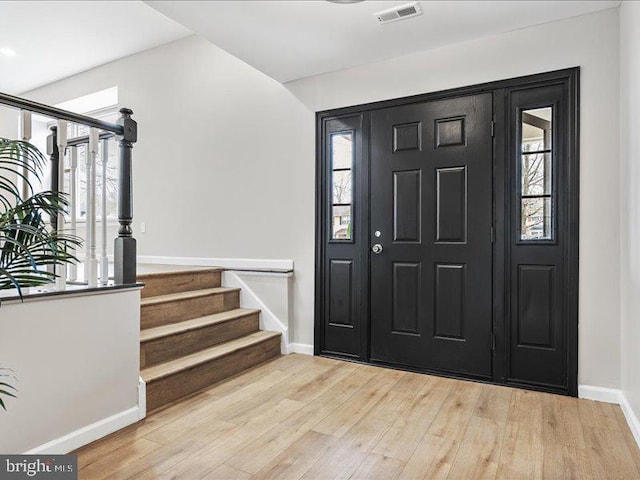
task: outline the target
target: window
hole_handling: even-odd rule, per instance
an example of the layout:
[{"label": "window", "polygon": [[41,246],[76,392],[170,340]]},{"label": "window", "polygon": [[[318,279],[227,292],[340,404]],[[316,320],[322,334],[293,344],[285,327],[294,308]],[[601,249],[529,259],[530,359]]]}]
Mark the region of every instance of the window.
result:
[{"label": "window", "polygon": [[[108,142],[108,156],[106,176],[106,191],[107,199],[106,204],[107,220],[117,220],[118,170],[117,162],[118,158],[117,151],[117,143],[111,138]],[[86,221],[87,207],[87,185],[86,172],[87,144],[77,147],[77,181],[76,221],[81,222]],[[100,150],[97,156],[96,163],[96,218],[101,221],[102,212],[101,207],[102,203],[103,173],[103,157],[102,150],[104,142],[100,141]],[[90,127],[74,124],[68,124],[68,139],[89,135]],[[114,124],[120,115],[116,108],[103,111],[98,114],[94,113],[89,115]],[[67,148],[65,159],[65,174],[64,191],[70,193],[71,158],[70,148]]]},{"label": "window", "polygon": [[[118,86],[95,92],[57,104],[56,107],[113,123],[119,118],[118,95]],[[108,156],[106,181],[107,193],[106,197],[107,221],[117,221],[118,148],[116,140],[112,139],[108,143]],[[77,146],[76,194],[75,217],[78,222],[86,221],[87,206],[86,163],[86,157],[87,145]],[[46,138],[50,133],[50,128],[58,124],[49,117],[33,115],[33,137],[30,141],[39,148],[46,156],[47,144]],[[99,151],[96,161],[96,216],[98,220],[102,221],[102,193],[103,177],[102,173],[103,161],[102,152]],[[71,148],[67,147],[64,163],[65,170],[64,183],[61,188],[65,193],[70,193],[71,157]],[[51,168],[48,160],[41,183],[31,179],[36,191],[49,190],[51,185]],[[69,139],[89,134],[90,127],[67,122],[67,135]],[[102,150],[102,141],[98,147]],[[68,215],[66,221],[70,221]]]},{"label": "window", "polygon": [[544,107],[535,109],[523,110],[521,114],[521,140],[519,173],[520,181],[519,191],[520,201],[520,241],[553,240],[553,184],[552,117],[553,111],[552,107]]},{"label": "window", "polygon": [[352,224],[353,180],[352,174],[353,164],[353,132],[346,133],[336,133],[331,135],[330,140],[331,174],[331,191],[332,231],[331,238],[334,240],[352,240]]},{"label": "window", "polygon": [[[118,96],[118,87],[113,87],[96,92],[55,105],[60,108],[103,120],[110,123],[115,123],[119,117]],[[47,136],[51,133],[50,128],[58,124],[50,118],[34,114],[32,123],[33,135],[30,141],[48,158],[44,168],[42,178],[38,180],[29,178],[36,192],[51,189],[51,169],[47,153]],[[106,180],[106,199],[107,221],[117,223],[118,167],[118,144],[113,138],[108,141],[108,154]],[[86,157],[87,144],[77,147],[76,191],[75,214],[76,222],[86,222],[87,206]],[[102,221],[103,156],[100,150],[96,159],[96,214],[97,220]],[[64,163],[65,172],[63,184],[61,188],[65,193],[70,194],[71,158],[71,147],[67,147]],[[89,135],[90,127],[67,122],[67,133],[68,139]],[[65,220],[70,221],[69,214]],[[102,140],[99,146],[102,150]]]}]

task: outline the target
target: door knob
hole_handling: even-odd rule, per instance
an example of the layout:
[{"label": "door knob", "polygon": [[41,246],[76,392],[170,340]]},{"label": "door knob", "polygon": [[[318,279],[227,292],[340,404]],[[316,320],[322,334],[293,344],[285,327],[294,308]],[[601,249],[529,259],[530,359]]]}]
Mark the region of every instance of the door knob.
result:
[{"label": "door knob", "polygon": [[374,254],[378,254],[382,253],[383,249],[382,245],[380,244],[374,244],[372,247],[372,251]]}]

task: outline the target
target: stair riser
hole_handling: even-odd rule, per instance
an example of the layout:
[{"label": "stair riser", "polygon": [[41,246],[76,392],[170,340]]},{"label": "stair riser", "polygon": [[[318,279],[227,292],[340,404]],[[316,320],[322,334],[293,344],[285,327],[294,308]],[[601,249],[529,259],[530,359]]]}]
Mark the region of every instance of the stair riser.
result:
[{"label": "stair riser", "polygon": [[214,383],[275,357],[280,355],[280,337],[273,337],[260,343],[192,368],[158,380],[149,382],[147,386],[147,409],[151,411],[210,386]]},{"label": "stair riser", "polygon": [[249,315],[190,331],[169,336],[141,343],[140,358],[142,368],[178,358],[212,346],[250,334],[259,330],[259,313]]},{"label": "stair riser", "polygon": [[139,280],[145,283],[145,287],[141,293],[141,298],[146,298],[154,296],[211,288],[220,287],[221,283],[221,272],[182,272],[179,274],[175,274],[164,276],[155,276],[147,278],[143,276],[139,277]]},{"label": "stair riser", "polygon": [[193,298],[177,300],[158,304],[148,305],[141,306],[141,328],[151,328],[180,321],[188,320],[237,308],[239,308],[239,291],[228,291],[230,292],[219,293]]}]

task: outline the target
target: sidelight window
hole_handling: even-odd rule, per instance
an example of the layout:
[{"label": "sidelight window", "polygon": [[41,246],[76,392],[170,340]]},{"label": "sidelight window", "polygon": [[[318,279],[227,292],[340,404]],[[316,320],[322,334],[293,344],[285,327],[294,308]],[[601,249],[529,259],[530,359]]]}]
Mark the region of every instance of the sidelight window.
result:
[{"label": "sidelight window", "polygon": [[331,210],[332,222],[331,239],[336,240],[352,240],[353,177],[353,132],[333,133],[330,138],[331,180]]},{"label": "sidelight window", "polygon": [[553,107],[535,108],[521,112],[519,177],[520,181],[519,191],[520,203],[520,241],[553,240],[553,210],[554,206],[553,189],[553,152],[552,148],[553,138],[552,120],[553,112]]}]

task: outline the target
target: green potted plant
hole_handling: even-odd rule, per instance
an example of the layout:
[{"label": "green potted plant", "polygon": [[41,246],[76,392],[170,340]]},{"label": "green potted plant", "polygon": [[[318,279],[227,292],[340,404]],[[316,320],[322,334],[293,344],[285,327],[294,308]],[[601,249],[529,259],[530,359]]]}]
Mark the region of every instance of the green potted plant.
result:
[{"label": "green potted plant", "polygon": [[[68,207],[68,200],[65,194],[50,191],[34,192],[32,179],[41,180],[44,167],[46,163],[44,156],[36,147],[27,142],[0,138],[0,289],[15,289],[22,299],[22,288],[40,286],[53,282],[56,276],[53,270],[46,267],[78,261],[71,252],[71,247],[81,246],[81,242],[78,238],[52,229],[48,222],[50,218],[55,218]],[[18,186],[17,178],[26,183],[28,194],[24,199]]]},{"label": "green potted plant", "polygon": [[[15,289],[20,298],[23,299],[23,288],[45,285],[55,280],[54,269],[46,269],[50,266],[75,262],[76,258],[70,252],[72,247],[80,246],[81,242],[78,238],[52,229],[47,221],[51,218],[55,218],[68,207],[68,201],[65,195],[58,192],[47,191],[35,193],[32,183],[33,178],[41,181],[44,167],[46,163],[45,158],[37,148],[28,142],[0,138],[0,289]],[[14,384],[17,380],[14,370],[0,367],[0,406],[6,411],[6,397],[16,397],[17,389]],[[27,186],[27,195],[23,195],[18,185],[18,178]]]}]

